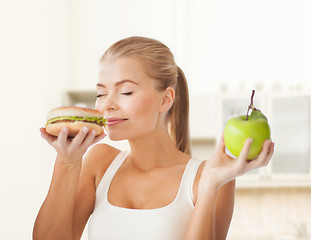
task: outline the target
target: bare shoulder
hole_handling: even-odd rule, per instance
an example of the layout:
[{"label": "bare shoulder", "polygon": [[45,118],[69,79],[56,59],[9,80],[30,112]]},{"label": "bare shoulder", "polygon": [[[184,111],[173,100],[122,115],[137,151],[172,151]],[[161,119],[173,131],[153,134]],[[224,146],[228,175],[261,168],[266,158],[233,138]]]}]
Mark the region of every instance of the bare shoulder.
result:
[{"label": "bare shoulder", "polygon": [[95,159],[104,157],[105,159],[110,157],[110,156],[115,154],[116,153],[120,152],[120,150],[111,146],[107,144],[100,143],[93,146],[89,149],[86,155],[86,158],[90,158]]},{"label": "bare shoulder", "polygon": [[91,174],[95,178],[95,182],[96,186],[98,185],[99,181],[113,160],[117,155],[120,151],[120,150],[113,147],[107,144],[96,144],[89,149],[85,156],[83,160],[83,168]]}]

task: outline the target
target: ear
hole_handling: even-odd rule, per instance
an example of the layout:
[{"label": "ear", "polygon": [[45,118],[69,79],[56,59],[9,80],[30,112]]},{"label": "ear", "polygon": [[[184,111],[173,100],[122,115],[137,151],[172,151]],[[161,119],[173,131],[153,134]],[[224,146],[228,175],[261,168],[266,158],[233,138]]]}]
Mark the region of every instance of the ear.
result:
[{"label": "ear", "polygon": [[164,92],[163,90],[162,100],[159,108],[159,112],[165,112],[169,110],[170,109],[174,102],[175,96],[175,92],[174,88],[170,87],[168,87]]}]

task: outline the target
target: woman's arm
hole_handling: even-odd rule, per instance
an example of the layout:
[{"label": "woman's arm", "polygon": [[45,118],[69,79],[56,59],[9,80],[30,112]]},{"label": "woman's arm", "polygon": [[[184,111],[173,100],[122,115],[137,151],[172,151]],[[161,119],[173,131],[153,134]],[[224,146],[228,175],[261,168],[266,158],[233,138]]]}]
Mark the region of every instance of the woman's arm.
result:
[{"label": "woman's arm", "polygon": [[[200,173],[196,196],[196,202],[194,210],[190,220],[185,240],[189,240],[193,239],[200,240],[220,240],[225,239],[230,223],[233,209],[234,193],[234,187],[230,185],[235,178],[253,169],[265,166],[269,163],[274,151],[274,144],[270,141],[266,141],[260,154],[257,159],[250,161],[247,160],[247,156],[251,143],[250,139],[246,141],[238,159],[233,159],[226,154],[224,142],[222,137],[219,145],[211,159],[205,164],[201,173]],[[225,197],[229,197],[228,201],[230,205],[227,207]]]},{"label": "woman's arm", "polygon": [[215,236],[217,240],[225,240],[229,229],[232,218],[234,208],[235,190],[235,180],[232,180],[221,187],[218,191],[216,202],[215,223]]},{"label": "woman's arm", "polygon": [[51,184],[47,196],[40,209],[36,219],[33,231],[33,240],[62,239],[72,239],[72,224],[74,208],[74,200],[77,188],[81,165],[79,162],[74,166],[67,166],[59,156],[56,160]]},{"label": "woman's arm", "polygon": [[82,157],[86,151],[88,147],[103,138],[103,136],[95,137],[95,132],[88,132],[88,130],[81,130],[73,140],[67,138],[68,131],[64,128],[57,138],[47,134],[45,130],[41,128],[42,137],[46,139],[57,151],[57,157],[55,163],[53,175],[49,191],[43,204],[39,211],[33,230],[33,239],[37,240],[55,239],[60,240],[64,239],[68,240],[73,239],[73,223],[75,204],[75,198],[77,191],[80,177]]},{"label": "woman's arm", "polygon": [[[193,212],[191,216],[190,223],[188,227],[186,235],[185,240],[210,240],[215,239],[215,223],[214,219],[215,213],[215,205],[217,197],[217,192],[218,190],[216,185],[210,184],[206,182],[204,187],[204,191],[197,191],[195,205]],[[203,185],[199,184],[199,188]]]},{"label": "woman's arm", "polygon": [[[215,225],[214,223],[215,232],[214,232],[216,239],[225,239],[231,222],[233,211],[234,206],[235,190],[235,179],[223,185],[217,192],[216,199],[213,207],[215,212],[214,217]],[[197,174],[194,184],[193,189],[193,195],[194,199],[193,200],[195,207],[195,211],[201,212],[200,211],[199,207],[196,203],[197,199],[198,186],[201,175],[206,162],[203,162],[199,168]],[[195,218],[197,217],[192,217]]]}]

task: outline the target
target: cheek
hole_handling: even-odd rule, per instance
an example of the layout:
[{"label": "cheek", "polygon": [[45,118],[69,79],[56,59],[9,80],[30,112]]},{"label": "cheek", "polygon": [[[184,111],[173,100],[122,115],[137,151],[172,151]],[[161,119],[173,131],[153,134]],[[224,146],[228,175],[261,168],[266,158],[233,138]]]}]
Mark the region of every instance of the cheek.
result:
[{"label": "cheek", "polygon": [[[111,140],[118,140],[127,139],[141,135],[154,130],[156,126],[158,119],[158,115],[159,97],[150,95],[149,96],[141,95],[121,101],[119,106],[122,113],[122,116],[127,117],[131,120],[124,125],[125,129],[119,128],[106,128],[106,132]],[[126,133],[126,135],[123,134]]]},{"label": "cheek", "polygon": [[136,121],[142,122],[149,121],[149,124],[157,120],[158,110],[158,102],[156,97],[154,96],[148,95],[150,96],[145,96],[138,98],[133,101],[129,107],[130,109],[131,107],[131,113],[133,117]]}]

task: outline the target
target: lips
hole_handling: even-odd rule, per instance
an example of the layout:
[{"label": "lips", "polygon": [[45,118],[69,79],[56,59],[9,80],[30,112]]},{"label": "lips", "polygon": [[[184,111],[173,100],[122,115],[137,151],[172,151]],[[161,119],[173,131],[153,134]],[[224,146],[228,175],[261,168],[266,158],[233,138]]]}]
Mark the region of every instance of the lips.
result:
[{"label": "lips", "polygon": [[129,119],[123,118],[106,118],[107,120],[107,126],[112,126],[123,122]]}]

